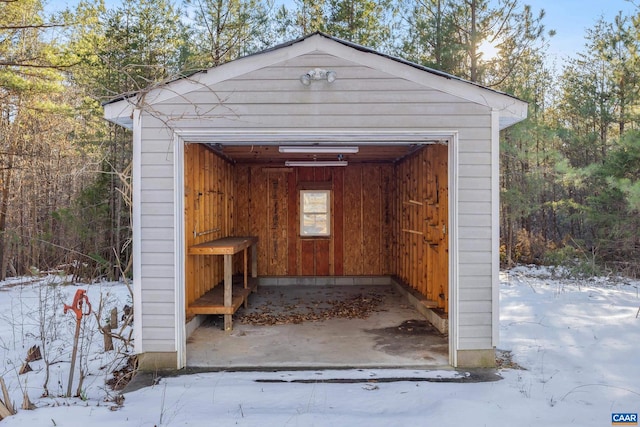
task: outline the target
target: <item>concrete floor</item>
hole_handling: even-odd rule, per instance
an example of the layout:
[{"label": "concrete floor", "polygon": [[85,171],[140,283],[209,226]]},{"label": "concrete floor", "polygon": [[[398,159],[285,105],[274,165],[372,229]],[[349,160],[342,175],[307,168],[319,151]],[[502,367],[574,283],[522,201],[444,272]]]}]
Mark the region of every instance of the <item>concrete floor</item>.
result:
[{"label": "concrete floor", "polygon": [[[222,316],[208,316],[187,340],[187,365],[191,367],[221,369],[409,368],[448,368],[448,338],[437,331],[391,285],[366,285],[326,286],[291,285],[287,286],[260,286],[258,292],[250,296],[248,309],[241,308],[234,316],[234,329],[228,333],[222,330]],[[367,318],[341,318],[340,316],[354,317],[362,314],[368,314]],[[376,308],[369,313],[364,313],[368,308],[377,304]],[[283,324],[257,325],[274,321]],[[254,324],[242,323],[252,318]]]}]

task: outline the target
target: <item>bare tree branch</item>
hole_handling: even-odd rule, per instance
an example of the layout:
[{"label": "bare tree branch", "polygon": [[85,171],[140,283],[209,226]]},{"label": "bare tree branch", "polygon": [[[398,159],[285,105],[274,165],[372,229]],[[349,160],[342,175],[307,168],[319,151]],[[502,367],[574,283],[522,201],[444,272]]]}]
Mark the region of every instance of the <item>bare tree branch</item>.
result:
[{"label": "bare tree branch", "polygon": [[14,61],[6,61],[0,60],[0,67],[20,67],[42,69],[49,69],[64,70],[74,66],[78,64],[78,63],[62,65],[43,64],[39,64],[30,62]]},{"label": "bare tree branch", "polygon": [[60,27],[65,27],[65,24],[60,24],[50,23],[48,24],[36,24],[28,25],[30,24],[20,25],[4,25],[0,26],[0,31],[9,30],[35,29],[53,28]]}]

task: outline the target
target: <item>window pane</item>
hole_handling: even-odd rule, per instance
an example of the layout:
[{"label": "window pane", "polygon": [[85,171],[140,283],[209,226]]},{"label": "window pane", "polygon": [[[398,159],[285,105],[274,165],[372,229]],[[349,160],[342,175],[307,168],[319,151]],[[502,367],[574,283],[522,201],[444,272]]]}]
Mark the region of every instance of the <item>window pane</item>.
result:
[{"label": "window pane", "polygon": [[328,226],[328,216],[325,214],[305,214],[303,220],[304,221],[303,226],[302,235],[329,235]]},{"label": "window pane", "polygon": [[328,210],[328,194],[325,192],[304,192],[303,195],[303,204],[305,213],[326,213]]}]

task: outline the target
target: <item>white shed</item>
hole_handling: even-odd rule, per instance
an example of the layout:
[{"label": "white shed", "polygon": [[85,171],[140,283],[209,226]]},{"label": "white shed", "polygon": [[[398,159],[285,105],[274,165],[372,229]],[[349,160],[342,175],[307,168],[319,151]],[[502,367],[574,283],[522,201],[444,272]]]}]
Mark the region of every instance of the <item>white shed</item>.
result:
[{"label": "white shed", "polygon": [[[498,340],[499,209],[499,131],[526,118],[528,104],[512,96],[323,34],[317,33],[106,104],[105,119],[133,130],[135,343],[143,368],[183,368],[186,364],[186,340],[203,313],[224,314],[230,328],[233,308],[243,300],[226,300],[216,306],[199,301],[211,290],[224,288],[225,277],[253,268],[258,281],[264,278],[310,278],[335,282],[362,277],[392,280],[404,286],[440,329],[448,329],[450,365],[458,367],[492,366],[495,362],[494,350]],[[247,249],[257,247],[247,267]],[[206,253],[229,254],[223,257],[199,256]]]}]

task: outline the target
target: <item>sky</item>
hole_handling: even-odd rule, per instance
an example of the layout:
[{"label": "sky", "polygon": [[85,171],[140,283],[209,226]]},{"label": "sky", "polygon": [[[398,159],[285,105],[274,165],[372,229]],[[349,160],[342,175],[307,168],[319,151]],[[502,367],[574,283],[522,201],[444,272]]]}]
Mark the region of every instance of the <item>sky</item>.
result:
[{"label": "sky", "polygon": [[587,29],[592,27],[602,17],[611,22],[620,10],[626,15],[633,15],[638,8],[633,3],[626,0],[530,0],[524,3],[531,5],[535,14],[542,8],[546,13],[544,20],[547,30],[555,30],[556,34],[550,41],[549,54],[560,62],[570,56],[574,56],[576,52],[584,51],[584,37]]},{"label": "sky", "polygon": [[[556,30],[556,35],[550,39],[549,53],[551,61],[556,60],[559,65],[568,58],[583,50],[585,30],[594,26],[597,20],[603,16],[607,21],[611,21],[620,10],[629,15],[640,9],[632,2],[627,0],[521,0],[520,4],[529,4],[535,16],[542,9],[547,13],[543,21],[547,30]],[[48,10],[59,10],[77,3],[77,0],[48,0],[47,5]],[[276,4],[292,5],[294,0],[275,0]],[[119,0],[106,0],[107,6],[117,4]],[[640,0],[635,0],[639,6]]]}]

